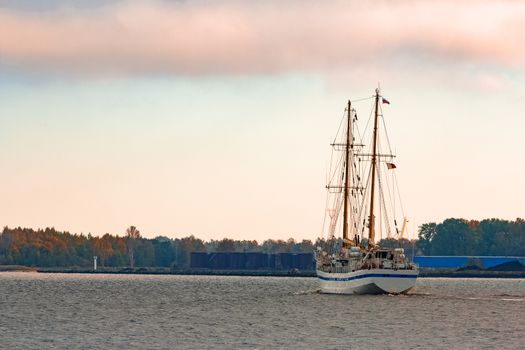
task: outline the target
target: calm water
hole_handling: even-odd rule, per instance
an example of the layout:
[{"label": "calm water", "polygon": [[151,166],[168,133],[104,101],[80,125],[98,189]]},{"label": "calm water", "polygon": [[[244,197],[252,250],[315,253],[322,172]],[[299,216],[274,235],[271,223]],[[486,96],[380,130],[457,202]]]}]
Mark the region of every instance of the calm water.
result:
[{"label": "calm water", "polygon": [[525,347],[525,280],[465,279],[419,279],[412,294],[405,296],[345,296],[317,294],[317,280],[313,278],[226,277],[212,276],[77,275],[71,274],[0,273],[0,348],[124,349],[129,348],[153,349],[218,348],[262,349],[286,348],[301,349],[406,349],[421,348],[476,349],[483,348],[516,349]]}]

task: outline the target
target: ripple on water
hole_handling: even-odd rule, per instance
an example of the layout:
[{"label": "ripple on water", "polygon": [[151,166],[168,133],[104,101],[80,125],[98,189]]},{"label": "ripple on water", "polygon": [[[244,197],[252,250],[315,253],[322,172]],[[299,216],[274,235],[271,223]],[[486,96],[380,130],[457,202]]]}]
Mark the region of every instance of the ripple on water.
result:
[{"label": "ripple on water", "polygon": [[525,337],[522,306],[525,298],[525,281],[488,279],[419,279],[415,289],[406,295],[353,296],[320,294],[317,278],[186,276],[94,275],[18,273],[0,273],[0,304],[2,315],[0,319],[1,347],[30,349],[53,348],[138,348],[142,349],[235,348],[337,349],[342,348],[450,348],[486,348],[517,349]]}]

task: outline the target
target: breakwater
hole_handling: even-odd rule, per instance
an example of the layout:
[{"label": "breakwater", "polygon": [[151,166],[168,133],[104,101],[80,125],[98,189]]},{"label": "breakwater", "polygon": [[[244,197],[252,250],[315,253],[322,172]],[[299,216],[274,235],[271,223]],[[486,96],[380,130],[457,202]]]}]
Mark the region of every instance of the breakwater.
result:
[{"label": "breakwater", "polygon": [[267,269],[249,270],[239,270],[183,269],[179,269],[159,268],[155,267],[151,268],[98,268],[97,270],[75,267],[69,268],[40,268],[36,269],[37,272],[46,273],[76,273],[99,274],[133,274],[156,275],[206,275],[229,276],[247,276],[290,277],[315,277],[316,273],[315,270],[299,270],[295,269],[289,270],[271,270]]}]

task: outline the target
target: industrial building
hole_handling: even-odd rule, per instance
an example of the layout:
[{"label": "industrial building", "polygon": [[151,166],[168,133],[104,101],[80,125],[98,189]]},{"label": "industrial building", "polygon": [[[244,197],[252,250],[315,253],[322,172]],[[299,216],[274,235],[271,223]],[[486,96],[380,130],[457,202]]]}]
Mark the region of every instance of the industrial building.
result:
[{"label": "industrial building", "polygon": [[[200,252],[192,252],[190,256],[191,257],[190,268],[195,269],[232,270],[288,270],[297,269],[303,271],[315,271],[314,253],[282,253],[270,254],[259,252],[216,252],[212,253]],[[413,260],[421,269],[458,269],[470,266],[476,266],[482,269],[490,269],[503,264],[515,262],[525,266],[525,257],[499,256],[415,256]]]},{"label": "industrial building", "polygon": [[260,269],[275,270],[289,270],[293,269],[304,270],[315,270],[315,263],[313,253],[284,253],[270,254],[258,252],[248,252],[244,253],[238,252],[216,252],[212,253],[200,252],[192,252],[190,256],[191,258],[190,267],[196,269],[236,270],[256,270]]}]

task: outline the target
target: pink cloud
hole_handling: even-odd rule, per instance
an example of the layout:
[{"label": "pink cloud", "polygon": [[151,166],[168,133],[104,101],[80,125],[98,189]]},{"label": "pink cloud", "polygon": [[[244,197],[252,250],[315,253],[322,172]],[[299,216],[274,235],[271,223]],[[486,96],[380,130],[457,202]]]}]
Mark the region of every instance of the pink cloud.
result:
[{"label": "pink cloud", "polygon": [[406,1],[376,2],[346,1],[204,2],[185,2],[179,3],[127,1],[89,11],[66,10],[40,15],[0,9],[0,56],[4,62],[31,69],[46,69],[85,74],[169,73],[178,74],[249,74],[328,70],[353,68],[379,58],[383,61],[418,54],[423,61],[462,61],[500,66],[520,70],[525,69],[525,47],[520,43],[525,42],[525,3],[510,1],[440,1]]}]

